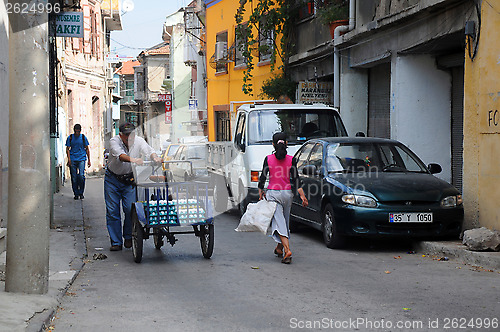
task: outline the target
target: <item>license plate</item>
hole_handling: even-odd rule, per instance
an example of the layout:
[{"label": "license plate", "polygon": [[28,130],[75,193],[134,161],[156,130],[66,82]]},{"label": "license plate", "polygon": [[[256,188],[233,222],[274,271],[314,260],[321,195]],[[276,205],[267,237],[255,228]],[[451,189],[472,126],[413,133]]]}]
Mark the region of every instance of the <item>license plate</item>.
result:
[{"label": "license plate", "polygon": [[389,222],[392,223],[432,223],[433,221],[433,216],[432,212],[425,212],[423,213],[390,213],[389,216]]}]

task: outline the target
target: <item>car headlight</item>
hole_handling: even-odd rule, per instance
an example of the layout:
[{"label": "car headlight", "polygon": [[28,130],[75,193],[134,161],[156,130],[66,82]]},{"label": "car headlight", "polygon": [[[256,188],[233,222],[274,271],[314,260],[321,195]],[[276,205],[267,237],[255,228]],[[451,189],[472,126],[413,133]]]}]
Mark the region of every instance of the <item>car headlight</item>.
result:
[{"label": "car headlight", "polygon": [[447,208],[451,208],[459,206],[463,203],[462,195],[457,195],[455,196],[449,196],[442,199],[440,205],[441,203],[441,207]]},{"label": "car headlight", "polygon": [[372,208],[377,206],[377,202],[372,198],[367,196],[357,195],[348,194],[342,196],[342,200],[343,202],[348,204],[353,205],[364,207],[368,207]]}]

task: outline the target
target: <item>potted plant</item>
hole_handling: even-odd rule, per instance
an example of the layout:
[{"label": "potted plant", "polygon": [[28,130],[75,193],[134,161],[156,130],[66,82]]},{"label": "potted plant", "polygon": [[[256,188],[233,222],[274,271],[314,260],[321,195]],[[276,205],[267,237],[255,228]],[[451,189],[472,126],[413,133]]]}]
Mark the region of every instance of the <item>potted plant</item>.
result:
[{"label": "potted plant", "polygon": [[344,25],[348,25],[349,11],[349,0],[324,0],[317,10],[317,15],[320,21],[324,23],[330,25],[330,32],[333,39],[334,37],[334,31],[337,26]]}]

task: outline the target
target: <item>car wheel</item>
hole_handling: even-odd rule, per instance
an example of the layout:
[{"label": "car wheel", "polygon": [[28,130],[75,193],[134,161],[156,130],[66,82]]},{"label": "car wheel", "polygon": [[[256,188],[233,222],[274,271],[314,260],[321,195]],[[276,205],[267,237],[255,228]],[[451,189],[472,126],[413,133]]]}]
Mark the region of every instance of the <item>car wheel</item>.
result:
[{"label": "car wheel", "polygon": [[336,222],[334,216],[333,209],[329,203],[324,208],[322,212],[322,226],[323,238],[325,243],[328,248],[336,249],[344,247],[345,243],[345,238],[336,232]]}]

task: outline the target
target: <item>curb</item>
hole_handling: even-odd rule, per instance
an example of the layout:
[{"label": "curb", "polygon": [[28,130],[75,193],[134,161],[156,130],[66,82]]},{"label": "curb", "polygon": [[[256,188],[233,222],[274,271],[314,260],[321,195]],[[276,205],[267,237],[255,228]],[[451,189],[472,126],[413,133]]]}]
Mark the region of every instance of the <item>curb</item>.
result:
[{"label": "curb", "polygon": [[500,270],[500,252],[483,252],[471,251],[458,240],[454,241],[437,241],[433,242],[429,241],[415,242],[415,249],[418,251],[434,255],[453,257],[459,262],[475,266],[485,267],[496,270]]},{"label": "curb", "polygon": [[81,266],[77,269],[75,271],[72,278],[68,280],[67,285],[59,290],[56,298],[56,302],[57,302],[55,306],[41,313],[37,313],[28,321],[28,325],[25,332],[44,332],[51,324],[52,320],[61,304],[63,298],[67,291],[72,285],[85,265],[85,262],[82,261]]}]

